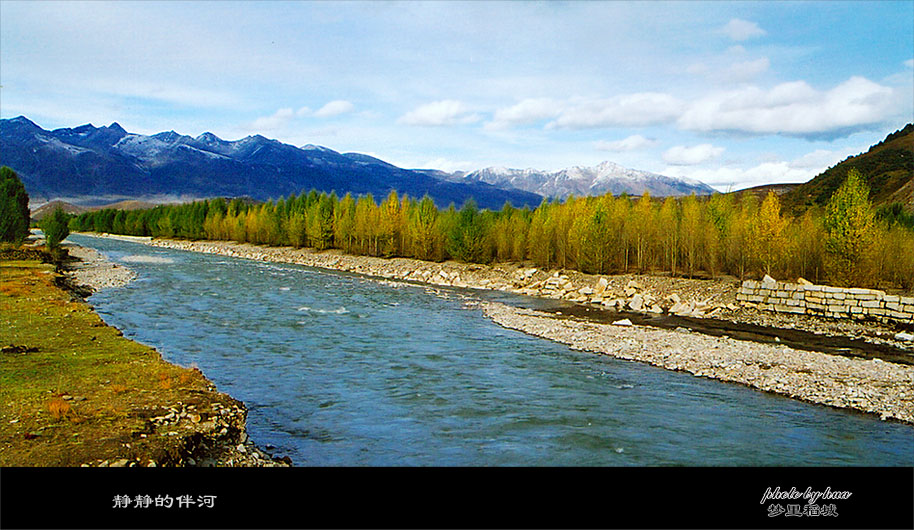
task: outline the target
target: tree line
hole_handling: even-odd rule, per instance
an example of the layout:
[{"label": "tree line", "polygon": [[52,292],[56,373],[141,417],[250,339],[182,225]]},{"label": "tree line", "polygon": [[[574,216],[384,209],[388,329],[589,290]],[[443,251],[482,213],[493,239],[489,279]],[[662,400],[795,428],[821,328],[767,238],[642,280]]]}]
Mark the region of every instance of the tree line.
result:
[{"label": "tree line", "polygon": [[655,199],[646,192],[640,197],[606,195],[543,201],[536,209],[516,208],[507,203],[500,211],[480,210],[472,200],[457,208],[439,209],[428,196],[417,199],[392,192],[379,203],[369,194],[357,197],[314,191],[257,204],[235,199],[216,199],[130,211],[108,209],[83,214],[70,219],[71,230],[176,238],[227,240],[264,245],[339,249],[351,254],[441,261],[448,259],[477,263],[500,261],[530,262],[539,267],[573,269],[588,273],[666,272],[690,277],[729,274],[741,279],[768,274],[778,278],[803,277],[815,282],[860,286],[914,288],[914,219],[897,205],[876,209],[870,204],[866,183],[854,169],[825,207],[811,208],[797,218],[782,213],[779,197],[771,192],[762,200],[752,193]]}]

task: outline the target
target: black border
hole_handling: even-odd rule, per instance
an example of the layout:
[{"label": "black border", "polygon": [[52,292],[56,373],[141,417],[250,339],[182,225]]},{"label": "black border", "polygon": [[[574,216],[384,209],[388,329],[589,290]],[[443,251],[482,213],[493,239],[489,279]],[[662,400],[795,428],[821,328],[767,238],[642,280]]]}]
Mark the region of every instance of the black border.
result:
[{"label": "black border", "polygon": [[[914,468],[780,468],[299,468],[218,468],[212,469],[0,468],[0,528],[22,528],[901,528],[914,529]],[[835,501],[838,517],[770,517],[762,497],[767,488],[852,491],[850,499]],[[214,507],[114,508],[114,495],[186,495],[216,495]]]}]

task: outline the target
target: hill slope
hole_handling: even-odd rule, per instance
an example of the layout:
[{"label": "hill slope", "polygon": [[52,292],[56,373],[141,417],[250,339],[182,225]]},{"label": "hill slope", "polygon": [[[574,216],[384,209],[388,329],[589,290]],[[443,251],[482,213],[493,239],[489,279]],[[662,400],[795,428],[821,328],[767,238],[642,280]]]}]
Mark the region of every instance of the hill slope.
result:
[{"label": "hill slope", "polygon": [[59,198],[75,204],[87,205],[126,199],[164,201],[185,198],[228,197],[246,196],[262,200],[315,189],[328,192],[361,194],[372,193],[380,200],[392,190],[418,198],[428,193],[440,207],[474,198],[481,207],[500,208],[507,200],[516,206],[536,206],[542,201],[539,195],[517,190],[504,190],[481,182],[449,182],[418,171],[402,169],[372,157],[354,153],[342,154],[330,149],[307,146],[300,148],[258,135],[227,142],[208,132],[195,138],[170,131],[149,136],[129,133],[116,123],[98,128],[91,125],[47,131],[22,116],[0,122],[0,164],[12,167],[19,175],[32,199],[41,202]]},{"label": "hill slope", "polygon": [[870,148],[867,152],[847,159],[835,165],[809,181],[797,187],[781,197],[785,205],[795,212],[804,210],[813,205],[824,205],[845,179],[848,171],[852,168],[856,168],[866,180],[870,188],[870,198],[875,206],[897,202],[903,204],[906,210],[914,213],[914,122],[900,130],[888,135],[886,139]]}]

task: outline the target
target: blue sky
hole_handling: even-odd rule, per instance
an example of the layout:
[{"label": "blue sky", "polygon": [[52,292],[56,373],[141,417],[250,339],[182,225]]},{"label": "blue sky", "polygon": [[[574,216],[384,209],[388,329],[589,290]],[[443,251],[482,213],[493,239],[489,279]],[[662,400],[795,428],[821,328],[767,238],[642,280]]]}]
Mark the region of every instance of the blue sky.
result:
[{"label": "blue sky", "polygon": [[46,129],[117,121],[129,131],[149,134],[171,129],[195,136],[208,130],[229,141],[257,133],[299,146],[310,143],[373,155],[400,166],[468,170],[489,166],[550,169],[612,161],[629,167],[702,180],[723,191],[771,182],[802,182],[850,155],[857,154],[914,119],[914,2],[493,2],[70,2],[22,2],[0,1],[0,115],[5,118],[25,115]]}]

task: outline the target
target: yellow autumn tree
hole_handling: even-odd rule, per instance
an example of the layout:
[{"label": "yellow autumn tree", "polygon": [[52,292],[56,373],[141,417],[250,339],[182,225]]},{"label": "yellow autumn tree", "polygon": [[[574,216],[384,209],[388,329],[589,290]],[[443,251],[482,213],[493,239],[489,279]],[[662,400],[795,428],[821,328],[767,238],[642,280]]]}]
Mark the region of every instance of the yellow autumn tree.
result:
[{"label": "yellow autumn tree", "polygon": [[825,255],[826,269],[831,282],[842,286],[865,285],[871,268],[869,260],[873,251],[876,228],[875,217],[868,197],[869,190],[858,170],[851,168],[845,181],[832,196],[827,204],[824,222],[825,232]]},{"label": "yellow autumn tree", "polygon": [[761,267],[765,274],[771,274],[773,269],[779,265],[784,253],[787,241],[786,230],[789,221],[781,215],[780,201],[774,192],[769,192],[759,208],[758,214],[751,225],[750,245],[754,259]]}]

